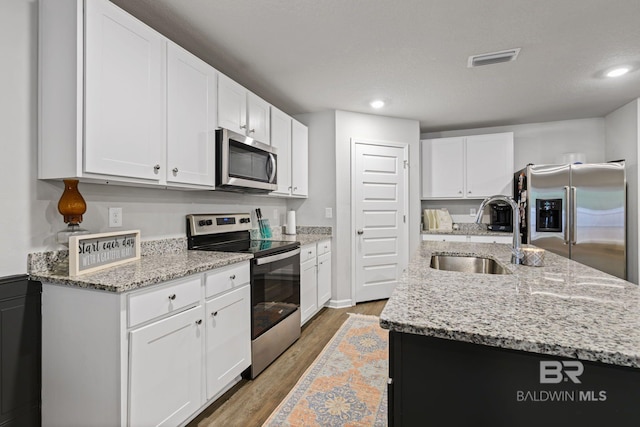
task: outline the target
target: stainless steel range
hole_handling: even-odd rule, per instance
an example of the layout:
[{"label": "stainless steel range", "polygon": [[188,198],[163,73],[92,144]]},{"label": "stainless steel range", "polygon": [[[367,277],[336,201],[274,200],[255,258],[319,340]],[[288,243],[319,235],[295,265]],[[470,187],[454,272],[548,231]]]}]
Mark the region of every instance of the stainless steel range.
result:
[{"label": "stainless steel range", "polygon": [[253,379],[299,338],[301,329],[300,298],[300,244],[296,242],[269,240],[253,240],[249,237],[252,226],[250,214],[201,214],[187,215],[186,219],[188,250],[197,250],[248,253],[254,255],[251,261],[252,351],[252,366],[245,375]]}]

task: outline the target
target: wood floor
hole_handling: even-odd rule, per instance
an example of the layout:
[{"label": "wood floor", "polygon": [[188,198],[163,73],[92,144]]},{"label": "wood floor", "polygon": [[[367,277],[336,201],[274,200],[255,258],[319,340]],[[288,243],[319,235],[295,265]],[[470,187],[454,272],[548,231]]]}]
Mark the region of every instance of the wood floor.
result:
[{"label": "wood floor", "polygon": [[235,386],[191,422],[187,427],[225,426],[252,427],[261,425],[289,392],[335,333],[348,317],[347,313],[356,313],[374,315],[379,315],[386,304],[386,299],[362,304],[343,309],[324,309],[303,326],[300,339],[294,344],[254,380],[243,380]]}]

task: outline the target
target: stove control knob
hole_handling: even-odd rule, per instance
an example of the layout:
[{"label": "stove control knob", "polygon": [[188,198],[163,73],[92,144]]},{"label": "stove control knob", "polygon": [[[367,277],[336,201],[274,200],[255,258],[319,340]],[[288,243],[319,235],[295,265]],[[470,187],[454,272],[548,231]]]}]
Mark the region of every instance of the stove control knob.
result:
[{"label": "stove control knob", "polygon": [[204,226],[206,225],[206,221],[204,220],[200,220],[198,223],[199,226]]},{"label": "stove control knob", "polygon": [[213,225],[213,221],[210,219],[208,220],[206,220],[206,225]]}]

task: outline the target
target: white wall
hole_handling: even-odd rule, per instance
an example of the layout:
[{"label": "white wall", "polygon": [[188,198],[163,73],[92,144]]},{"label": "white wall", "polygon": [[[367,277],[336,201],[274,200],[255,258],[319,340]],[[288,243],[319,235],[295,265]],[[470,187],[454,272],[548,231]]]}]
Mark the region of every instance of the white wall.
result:
[{"label": "white wall", "polygon": [[[336,156],[335,133],[335,111],[331,110],[312,114],[302,114],[294,117],[309,128],[309,198],[305,200],[292,199],[287,202],[288,208],[296,210],[297,223],[301,225],[335,226],[336,199],[334,190],[336,186]],[[325,218],[325,208],[332,208],[332,218]]]},{"label": "white wall", "polygon": [[[0,128],[0,171],[1,175],[0,196],[2,211],[0,218],[1,247],[0,252],[0,276],[26,273],[27,253],[61,248],[55,242],[55,233],[66,226],[57,210],[57,203],[62,193],[62,182],[37,181],[37,13],[38,5],[36,0],[12,0],[0,2],[0,50],[3,54],[0,76],[0,116],[2,120]],[[261,206],[264,215],[277,225],[286,211],[286,199],[281,199],[216,192],[196,192],[111,186],[80,183],[79,188],[88,205],[82,226],[94,232],[107,231],[107,207],[113,206],[123,207],[123,227],[113,230],[140,229],[143,240],[185,236],[185,215],[189,213],[210,212],[248,211]]]},{"label": "white wall", "polygon": [[[338,301],[351,300],[355,298],[351,293],[351,280],[352,264],[351,255],[355,232],[351,227],[351,138],[370,140],[408,143],[410,167],[409,182],[409,257],[413,254],[418,247],[420,236],[419,232],[420,218],[419,125],[419,121],[340,111],[336,111],[336,136],[335,140],[336,164],[336,185],[334,189],[336,196],[336,227],[334,231],[337,252],[341,255],[334,259],[333,269],[335,290],[333,294],[333,299]],[[309,179],[319,179],[314,176]]]},{"label": "white wall", "polygon": [[625,159],[626,168],[627,190],[627,280],[637,284],[639,280],[638,263],[640,263],[638,245],[639,240],[638,207],[639,198],[638,147],[640,143],[640,100],[637,99],[611,113],[605,117],[606,133],[605,156],[606,161]]}]

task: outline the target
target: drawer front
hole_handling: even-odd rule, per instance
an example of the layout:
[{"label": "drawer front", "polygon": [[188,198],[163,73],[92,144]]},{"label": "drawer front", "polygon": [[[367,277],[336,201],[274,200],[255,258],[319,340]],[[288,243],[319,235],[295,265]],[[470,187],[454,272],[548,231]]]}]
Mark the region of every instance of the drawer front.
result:
[{"label": "drawer front", "polygon": [[201,297],[201,293],[202,275],[196,275],[191,277],[172,282],[160,288],[154,288],[148,291],[129,295],[128,302],[128,326],[131,327],[190,305],[199,302]]},{"label": "drawer front", "polygon": [[330,240],[326,240],[317,243],[317,255],[321,255],[327,253],[331,251],[331,242]]},{"label": "drawer front", "polygon": [[317,251],[316,244],[312,244],[310,245],[306,245],[301,248],[300,258],[300,262],[303,263],[307,261],[315,258],[317,254]]},{"label": "drawer front", "polygon": [[250,266],[249,262],[241,262],[243,263],[235,264],[208,272],[205,277],[205,297],[210,297],[238,286],[246,284],[250,282]]}]

